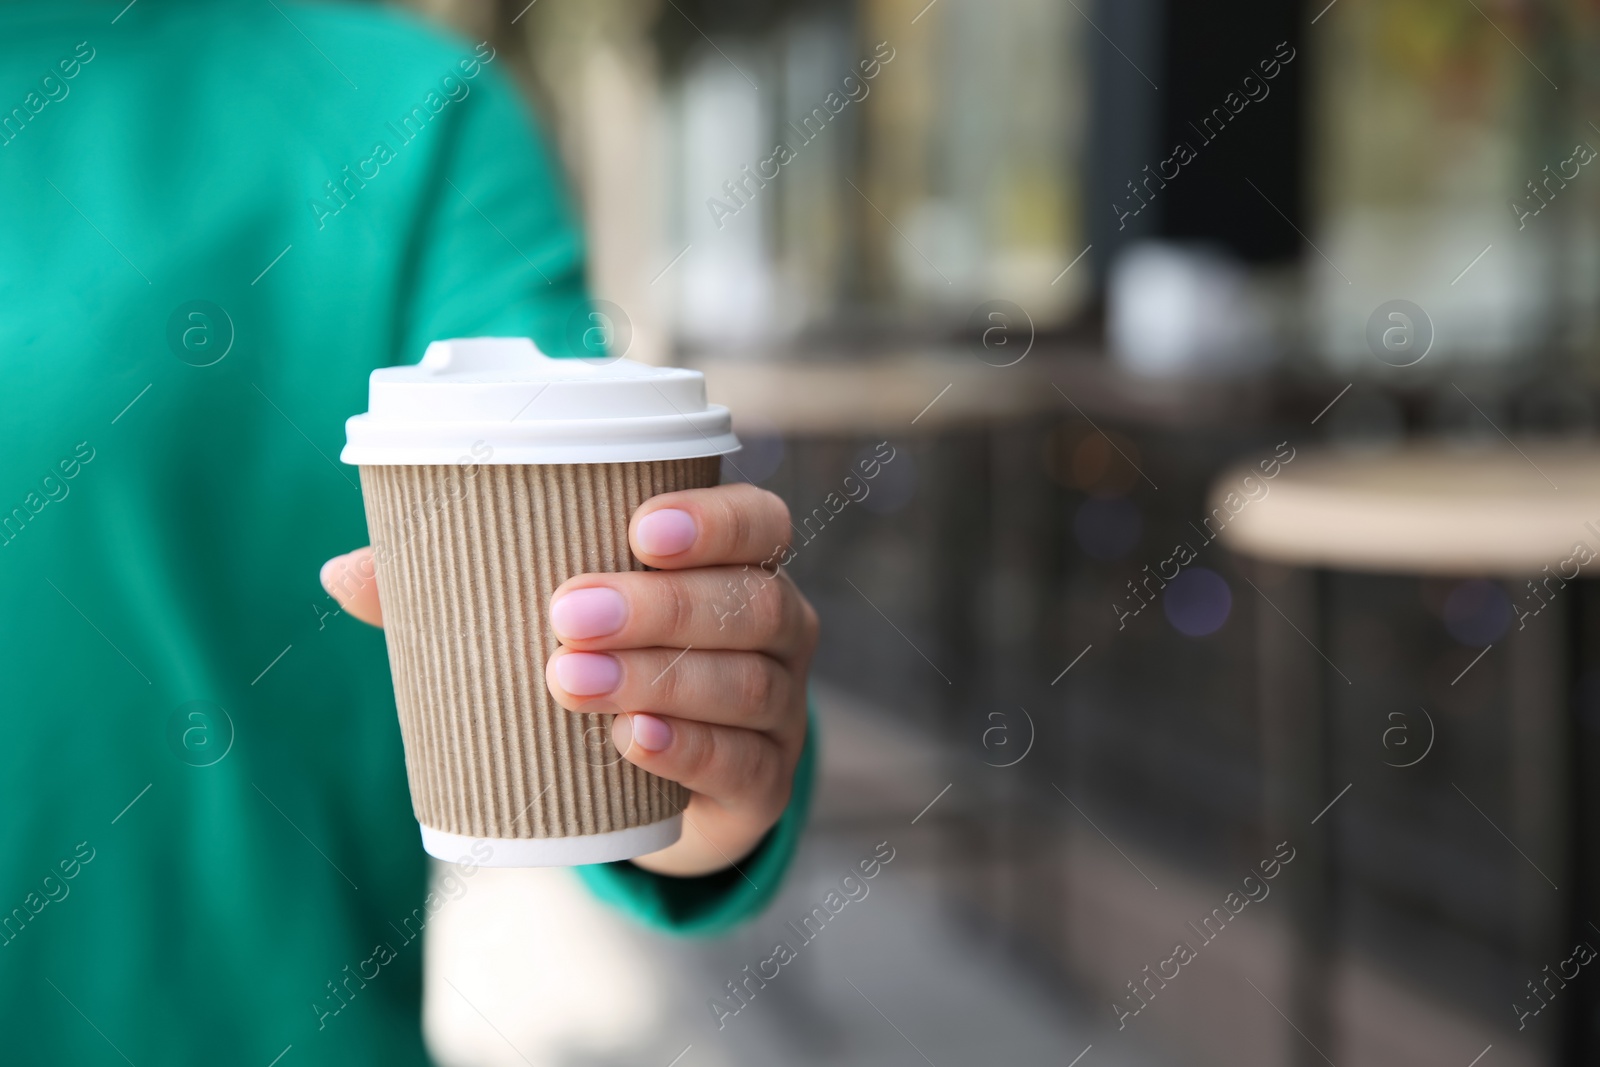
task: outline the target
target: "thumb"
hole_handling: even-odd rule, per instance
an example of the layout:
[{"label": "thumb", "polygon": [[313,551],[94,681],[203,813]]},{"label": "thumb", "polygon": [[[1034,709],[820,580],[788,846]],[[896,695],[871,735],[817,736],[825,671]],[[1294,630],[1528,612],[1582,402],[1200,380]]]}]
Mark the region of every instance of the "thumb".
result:
[{"label": "thumb", "polygon": [[326,591],[347,613],[364,622],[379,627],[383,625],[372,548],[364,547],[329,560],[321,567],[320,580]]}]

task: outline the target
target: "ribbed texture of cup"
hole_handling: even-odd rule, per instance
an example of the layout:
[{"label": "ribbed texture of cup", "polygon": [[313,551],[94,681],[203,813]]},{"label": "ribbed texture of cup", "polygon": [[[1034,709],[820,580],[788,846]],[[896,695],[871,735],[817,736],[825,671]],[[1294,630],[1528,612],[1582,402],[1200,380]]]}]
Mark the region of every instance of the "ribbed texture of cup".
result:
[{"label": "ribbed texture of cup", "polygon": [[561,583],[576,574],[644,569],[628,548],[627,523],[638,504],[659,493],[718,484],[720,459],[709,457],[677,461],[579,465],[361,466],[360,471],[413,803],[417,819],[428,827],[476,838],[544,838],[594,834],[655,823],[682,811],[688,791],[621,760],[610,740],[611,715],[574,714],[556,705],[545,684],[544,662],[560,643],[548,624],[548,599]]}]

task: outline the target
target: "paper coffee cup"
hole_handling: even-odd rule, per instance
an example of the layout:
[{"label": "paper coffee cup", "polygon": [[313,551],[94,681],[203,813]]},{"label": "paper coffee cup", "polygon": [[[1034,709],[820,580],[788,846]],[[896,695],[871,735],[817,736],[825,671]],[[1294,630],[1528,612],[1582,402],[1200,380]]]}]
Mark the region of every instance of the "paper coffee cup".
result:
[{"label": "paper coffee cup", "polygon": [[659,850],[678,839],[687,790],[624,761],[609,740],[613,714],[578,714],[558,706],[545,686],[544,662],[559,644],[547,621],[550,596],[564,580],[581,573],[644,569],[628,548],[628,522],[639,503],[659,493],[718,484],[721,455],[739,449],[727,408],[707,404],[701,373],[630,362],[547,358],[526,338],[475,338],[433,342],[419,364],[372,372],[368,412],[349,419],[342,461],[359,466],[412,799],[426,852],[451,862],[467,855],[488,866],[576,865],[624,859]]}]

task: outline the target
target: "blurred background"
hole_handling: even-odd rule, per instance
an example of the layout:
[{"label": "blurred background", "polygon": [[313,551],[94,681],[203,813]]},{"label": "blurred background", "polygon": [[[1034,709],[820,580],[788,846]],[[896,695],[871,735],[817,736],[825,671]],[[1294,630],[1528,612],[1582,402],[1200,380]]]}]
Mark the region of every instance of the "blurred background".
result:
[{"label": "blurred background", "polygon": [[[1580,581],[1528,621],[1530,579],[1560,556],[1474,568],[1455,544],[1355,566],[1295,545],[1240,552],[1202,531],[1229,466],[1315,456],[1321,470],[1383,471],[1425,441],[1466,471],[1499,469],[1511,449],[1556,449],[1579,472],[1592,462],[1600,295],[1598,4],[1568,0],[1225,0],[794,0],[432,0],[411,6],[507,53],[559,146],[588,225],[593,291],[631,358],[700,366],[747,444],[724,474],[771,488],[791,505],[801,546],[791,571],[826,623],[814,684],[824,757],[811,833],[769,914],[720,942],[675,941],[633,929],[589,900],[565,872],[483,870],[430,928],[428,1034],[444,1064],[1424,1064],[1488,1066],[1597,1063],[1597,994],[1573,942],[1600,944],[1595,799],[1584,783],[1600,728],[1594,597]],[[719,1028],[732,983],[881,841],[895,853],[870,890]],[[1488,477],[1452,487],[1470,517],[1518,508]],[[1186,538],[1199,554],[1171,583],[1148,581]],[[864,492],[846,481],[864,457],[890,455]],[[1279,507],[1306,460],[1282,467]],[[1171,978],[1177,940],[1197,954]]]}]

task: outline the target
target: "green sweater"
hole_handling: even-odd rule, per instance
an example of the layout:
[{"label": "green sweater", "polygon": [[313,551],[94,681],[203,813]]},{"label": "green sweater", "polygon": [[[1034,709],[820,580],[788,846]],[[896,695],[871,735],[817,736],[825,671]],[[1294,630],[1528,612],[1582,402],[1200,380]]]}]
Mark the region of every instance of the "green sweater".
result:
[{"label": "green sweater", "polygon": [[[582,245],[553,165],[505,72],[505,58],[379,9],[222,0],[0,1],[0,603],[0,656],[7,699],[0,707],[0,1002],[5,1005],[0,1061],[19,1064],[268,1064],[293,1045],[282,1066],[426,1063],[419,1030],[421,930],[436,907],[409,802],[382,633],[341,615],[316,580],[322,561],[367,541],[355,472],[336,462],[346,417],[363,409],[369,370],[418,358],[431,338],[528,333],[551,353],[571,354],[585,307]],[[755,912],[773,892],[792,853],[811,784],[808,754],[786,817],[737,874],[674,881],[620,863],[580,872],[602,897],[662,928],[713,932]],[[471,873],[460,872],[452,894],[472,897]]]}]

